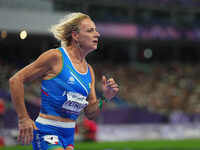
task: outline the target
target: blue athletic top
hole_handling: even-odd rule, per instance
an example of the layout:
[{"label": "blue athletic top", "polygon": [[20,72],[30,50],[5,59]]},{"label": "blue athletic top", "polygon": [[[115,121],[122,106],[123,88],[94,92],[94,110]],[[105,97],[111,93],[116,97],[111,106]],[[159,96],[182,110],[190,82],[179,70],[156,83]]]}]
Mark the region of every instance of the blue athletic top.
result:
[{"label": "blue athletic top", "polygon": [[72,120],[76,120],[78,117],[80,113],[88,104],[87,100],[86,99],[89,93],[90,93],[91,77],[89,66],[86,73],[80,73],[74,68],[66,50],[63,48],[58,48],[59,50],[62,54],[62,60],[63,64],[61,72],[55,77],[52,78],[47,80],[42,80],[41,91],[41,100],[42,98],[40,112],[49,115],[57,116],[65,118],[68,118]]}]

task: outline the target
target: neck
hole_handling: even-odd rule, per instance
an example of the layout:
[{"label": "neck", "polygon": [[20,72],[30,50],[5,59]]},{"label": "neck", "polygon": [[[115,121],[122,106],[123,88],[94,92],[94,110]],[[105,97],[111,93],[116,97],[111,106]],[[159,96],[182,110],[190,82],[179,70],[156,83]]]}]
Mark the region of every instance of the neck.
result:
[{"label": "neck", "polygon": [[78,61],[82,62],[85,61],[86,53],[85,55],[84,50],[77,46],[70,45],[70,46],[65,47],[65,48],[67,51],[71,59],[75,60],[73,61]]}]

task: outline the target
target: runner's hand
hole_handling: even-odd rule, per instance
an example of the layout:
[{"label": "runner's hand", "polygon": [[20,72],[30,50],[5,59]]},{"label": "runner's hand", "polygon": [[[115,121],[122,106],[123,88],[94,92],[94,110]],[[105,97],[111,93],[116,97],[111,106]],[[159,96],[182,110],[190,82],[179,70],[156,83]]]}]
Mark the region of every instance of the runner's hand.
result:
[{"label": "runner's hand", "polygon": [[18,121],[18,131],[19,129],[18,142],[19,142],[24,145],[30,144],[32,142],[33,138],[33,131],[34,129],[37,130],[37,128],[34,122],[34,121],[29,118],[25,118]]},{"label": "runner's hand", "polygon": [[102,87],[103,93],[105,97],[105,98],[110,99],[112,99],[119,91],[119,87],[118,85],[113,78],[106,79],[106,78],[103,74],[102,79]]}]

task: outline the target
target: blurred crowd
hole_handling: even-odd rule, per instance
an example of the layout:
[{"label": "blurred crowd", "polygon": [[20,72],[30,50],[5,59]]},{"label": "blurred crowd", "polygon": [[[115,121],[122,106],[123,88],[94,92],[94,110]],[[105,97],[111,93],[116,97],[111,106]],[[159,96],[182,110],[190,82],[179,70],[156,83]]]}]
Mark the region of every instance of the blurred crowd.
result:
[{"label": "blurred crowd", "polygon": [[[16,68],[16,66],[14,64],[12,65],[8,62],[0,59],[0,66],[1,70],[0,77],[0,90],[5,91],[9,93],[9,81],[8,81],[11,76],[19,70],[19,68]],[[25,100],[27,100],[35,104],[39,105],[40,103],[40,98],[39,100],[40,94],[40,83],[37,79],[36,81],[32,81],[34,82],[30,84],[30,83],[25,84],[25,92],[26,92],[25,96]],[[10,98],[11,97],[7,96],[2,97],[2,98],[6,99],[7,103],[8,102],[10,103],[5,105],[9,107],[9,108],[12,107],[10,102]],[[0,99],[1,97],[1,95],[0,94]]]},{"label": "blurred crowd", "polygon": [[[137,63],[130,65],[115,65],[111,62],[107,63],[101,63],[93,65],[95,71],[96,77],[96,87],[97,91],[101,92],[101,77],[103,74],[109,77],[113,77],[119,83],[120,87],[120,92],[118,96],[121,100],[125,101],[129,106],[134,106],[138,107],[145,108],[153,112],[164,114],[170,113],[174,111],[179,111],[191,114],[200,114],[200,64],[184,64],[176,62],[172,62],[167,64],[158,64],[160,63],[142,65]],[[39,80],[34,82],[26,85],[25,98],[27,100],[38,105],[40,104],[40,84]],[[1,62],[0,66],[1,70],[0,83],[0,89],[8,90],[8,80],[11,75],[15,73],[17,69],[10,65],[2,64]],[[109,108],[109,103],[107,107]]]},{"label": "blurred crowd", "polygon": [[[97,79],[99,82],[101,73],[105,74],[108,72],[110,72],[109,76],[116,78],[120,85],[120,97],[125,100],[128,104],[140,107],[147,108],[151,111],[159,113],[170,113],[174,111],[181,111],[186,113],[199,114],[200,112],[200,100],[199,102],[200,94],[200,77],[199,79],[200,71],[200,64],[182,64],[175,62],[168,64],[153,64],[146,66],[142,67],[141,64],[138,68],[137,64],[133,66],[116,66],[113,64],[99,64],[95,66],[96,73]],[[101,83],[97,82],[97,89],[100,89],[100,84]]]}]

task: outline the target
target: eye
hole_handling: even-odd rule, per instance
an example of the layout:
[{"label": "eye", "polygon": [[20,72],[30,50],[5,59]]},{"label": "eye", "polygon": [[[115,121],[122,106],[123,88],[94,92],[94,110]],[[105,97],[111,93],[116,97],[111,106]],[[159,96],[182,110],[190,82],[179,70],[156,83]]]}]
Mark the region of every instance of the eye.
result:
[{"label": "eye", "polygon": [[90,28],[86,31],[90,32],[94,32],[96,30],[94,28]]}]

